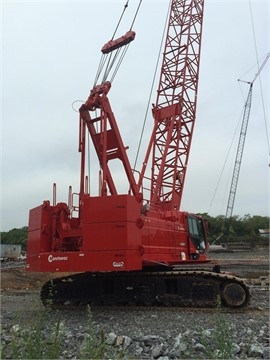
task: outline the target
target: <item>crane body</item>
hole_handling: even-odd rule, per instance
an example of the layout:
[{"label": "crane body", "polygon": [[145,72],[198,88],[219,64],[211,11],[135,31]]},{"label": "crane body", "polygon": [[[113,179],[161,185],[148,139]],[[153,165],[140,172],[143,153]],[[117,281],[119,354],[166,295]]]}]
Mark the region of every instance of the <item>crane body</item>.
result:
[{"label": "crane body", "polygon": [[[30,210],[27,255],[27,270],[45,272],[70,272],[77,273],[47,283],[42,287],[41,296],[44,303],[51,301],[55,304],[72,303],[110,304],[185,305],[213,306],[217,301],[217,296],[221,296],[223,303],[228,306],[243,307],[249,303],[249,291],[241,279],[221,273],[219,269],[208,271],[197,270],[200,264],[208,263],[206,256],[207,244],[207,224],[200,216],[180,210],[181,200],[195,120],[204,0],[172,0],[156,104],[153,107],[154,126],[138,181],[135,177],[108,96],[111,86],[110,81],[105,81],[92,89],[88,98],[79,111],[79,151],[81,155],[81,166],[79,200],[78,207],[73,204],[73,194],[70,188],[68,203],[56,203],[56,186],[52,205],[47,199],[42,205]],[[99,193],[96,197],[89,193],[85,168],[86,158],[86,138],[89,133],[100,165],[99,177]],[[116,159],[122,164],[129,188],[127,193],[120,193],[110,165]],[[116,50],[134,40],[135,32],[129,32],[121,38],[109,42],[101,49],[105,54]],[[150,187],[144,186],[149,179],[146,175],[147,166],[151,166]]]}]

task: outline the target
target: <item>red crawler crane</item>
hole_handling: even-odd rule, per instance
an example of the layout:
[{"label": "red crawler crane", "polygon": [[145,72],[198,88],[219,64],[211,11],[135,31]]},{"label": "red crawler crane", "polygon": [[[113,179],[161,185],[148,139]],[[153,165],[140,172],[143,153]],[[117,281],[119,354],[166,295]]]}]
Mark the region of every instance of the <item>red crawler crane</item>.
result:
[{"label": "red crawler crane", "polygon": [[[197,271],[196,265],[207,262],[205,252],[207,248],[207,226],[200,217],[179,210],[180,206],[195,119],[203,14],[203,0],[172,0],[157,99],[153,109],[154,122],[153,131],[138,182],[136,181],[107,95],[112,85],[108,80],[92,89],[89,97],[80,110],[80,129],[79,150],[81,154],[81,175],[78,214],[70,199],[69,204],[59,203],[46,201],[37,208],[30,210],[27,258],[27,269],[31,271],[79,272],[72,276],[61,278],[44,284],[41,294],[43,302],[52,301],[56,304],[63,303],[119,304],[214,305],[217,300],[217,296],[221,296],[223,303],[229,306],[240,307],[247,305],[249,300],[249,291],[239,278],[212,271]],[[100,186],[99,196],[91,196],[88,192],[88,181],[85,175],[86,149],[86,134],[88,130],[99,160],[100,168],[99,182]],[[110,160],[121,160],[129,186],[128,194],[119,194],[110,167]],[[103,45],[102,52],[108,54],[130,43],[135,37],[135,32],[129,31],[122,37]],[[145,188],[147,164],[152,153],[150,189]],[[182,270],[179,265],[189,264],[191,269]]]}]

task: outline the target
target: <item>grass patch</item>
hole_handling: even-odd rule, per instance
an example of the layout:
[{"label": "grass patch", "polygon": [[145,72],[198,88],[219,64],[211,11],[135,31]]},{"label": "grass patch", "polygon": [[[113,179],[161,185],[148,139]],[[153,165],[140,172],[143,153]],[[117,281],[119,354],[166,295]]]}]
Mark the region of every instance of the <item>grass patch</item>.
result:
[{"label": "grass patch", "polygon": [[[61,312],[53,310],[48,307],[39,315],[33,320],[27,322],[19,318],[15,325],[11,326],[10,331],[5,334],[5,343],[1,345],[1,359],[49,359],[72,358],[76,355],[77,359],[104,359],[108,358],[115,359],[120,359],[124,356],[123,352],[118,349],[114,346],[106,344],[106,338],[103,330],[97,335],[94,329],[91,310],[88,305],[86,312],[87,320],[86,329],[82,331],[81,336],[76,338],[76,333],[71,332],[69,328],[65,325],[61,318]],[[75,341],[70,340],[74,337]]]},{"label": "grass patch", "polygon": [[218,296],[217,305],[214,330],[213,328],[212,333],[210,338],[203,337],[201,341],[205,349],[205,355],[207,359],[233,359],[233,349],[234,347],[232,339],[229,332],[229,326],[224,315],[221,310],[221,300]]}]

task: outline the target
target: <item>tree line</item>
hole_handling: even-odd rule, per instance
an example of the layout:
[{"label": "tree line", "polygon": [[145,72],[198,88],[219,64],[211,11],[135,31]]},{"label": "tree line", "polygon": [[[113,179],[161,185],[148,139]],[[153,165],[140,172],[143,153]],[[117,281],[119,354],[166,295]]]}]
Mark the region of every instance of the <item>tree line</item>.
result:
[{"label": "tree line", "polygon": [[208,221],[209,225],[208,234],[209,242],[211,243],[220,237],[220,242],[246,242],[252,245],[261,244],[269,244],[269,238],[263,237],[260,234],[259,229],[269,229],[270,217],[257,215],[253,216],[247,214],[242,217],[236,215],[227,220],[228,222],[228,228],[227,232],[223,234],[225,222],[225,216],[221,215],[216,217],[212,217],[206,213],[202,213],[204,214],[199,214],[203,217]]},{"label": "tree line", "polygon": [[[269,229],[270,217],[254,215],[254,217],[248,214],[242,217],[238,216],[232,217],[229,222],[229,232],[226,236],[226,242],[240,242],[242,241],[250,243],[251,245],[262,244],[266,244],[270,240],[259,235],[259,229]],[[1,244],[7,244],[22,245],[22,249],[26,250],[28,227],[25,226],[19,229],[15,228],[6,232],[1,232]],[[209,225],[208,234],[209,242],[211,243],[217,239],[222,233],[224,225],[225,217],[221,215],[213,217],[206,213],[198,214],[207,220]],[[220,242],[224,242],[224,238],[220,237]]]}]

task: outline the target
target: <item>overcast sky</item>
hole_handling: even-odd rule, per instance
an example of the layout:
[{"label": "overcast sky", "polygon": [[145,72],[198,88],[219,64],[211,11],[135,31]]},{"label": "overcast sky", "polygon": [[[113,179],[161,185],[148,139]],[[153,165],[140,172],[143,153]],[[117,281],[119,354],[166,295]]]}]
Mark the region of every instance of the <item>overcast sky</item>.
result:
[{"label": "overcast sky", "polygon": [[[104,1],[10,1],[2,1],[2,167],[1,232],[28,225],[28,213],[30,209],[41,204],[45,199],[52,200],[52,183],[57,182],[57,200],[67,202],[68,185],[73,185],[74,192],[79,190],[78,115],[71,107],[75,100],[85,101],[93,85],[100,58],[100,49],[111,38],[124,6],[126,0]],[[270,50],[269,42],[270,26],[269,22],[270,12],[268,0],[245,0],[233,1],[205,0],[205,7],[197,116],[181,210],[193,212],[207,212],[212,216],[225,215],[239,132],[239,125],[249,87],[246,83],[238,83],[237,78],[252,81],[258,69],[257,58],[262,62]],[[168,1],[144,0],[134,25],[136,39],[131,45],[111,89],[109,96],[125,145],[129,146],[128,155],[133,166],[139,139],[139,134],[144,118],[168,5]],[[266,129],[269,125],[269,83],[270,59],[254,84],[250,118],[233,214],[241,216],[247,214],[269,216],[269,152]],[[117,36],[123,35],[129,29],[138,1],[131,0]],[[149,118],[141,152],[143,158],[153,121]],[[224,170],[221,174],[235,131],[236,137]],[[95,172],[90,179],[97,182]],[[156,95],[154,91],[151,102],[155,102]]]}]

